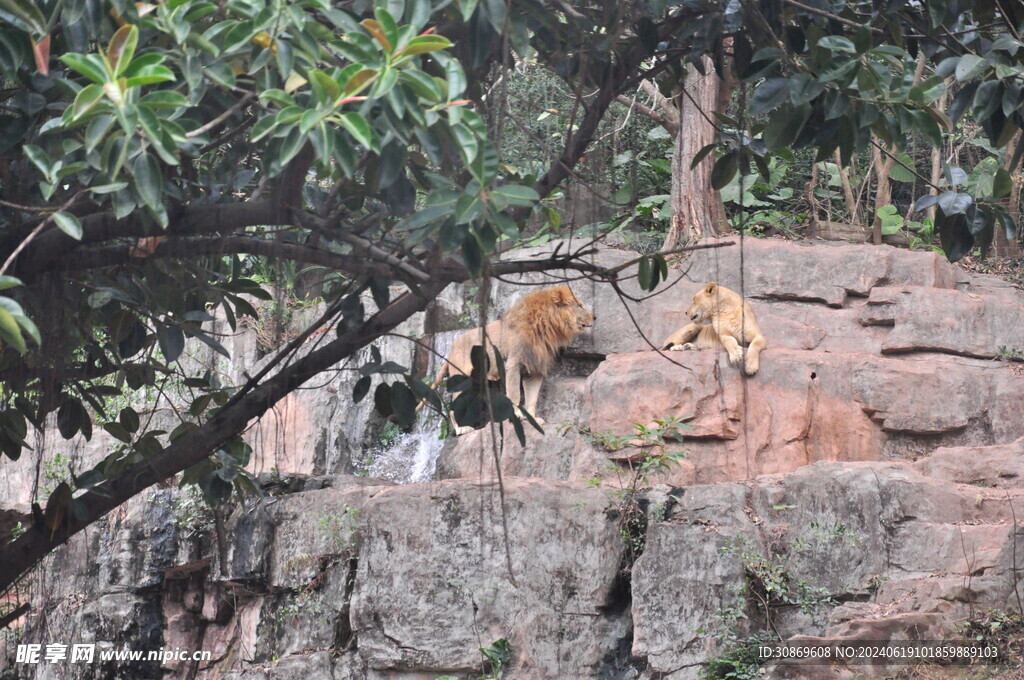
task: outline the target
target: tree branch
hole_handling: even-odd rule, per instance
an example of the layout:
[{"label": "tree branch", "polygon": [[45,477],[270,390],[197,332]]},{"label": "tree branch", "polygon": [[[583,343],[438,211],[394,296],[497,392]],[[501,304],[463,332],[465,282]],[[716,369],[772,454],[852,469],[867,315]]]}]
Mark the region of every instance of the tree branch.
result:
[{"label": "tree branch", "polygon": [[[646,60],[652,57],[653,53],[646,49],[638,38],[634,45],[613,68],[609,69],[608,75],[589,104],[576,132],[570,136],[560,157],[554,161],[545,174],[532,187],[543,198],[570,175],[572,169],[583,155],[592,140],[608,108],[618,95],[633,87],[638,77],[639,66]],[[684,22],[692,18],[690,12],[680,12],[660,24],[658,28],[659,41],[667,38]],[[681,53],[676,59],[682,58]]]},{"label": "tree branch", "polygon": [[[198,235],[218,232],[227,233],[249,226],[266,225],[271,221],[276,206],[270,200],[184,207],[172,214],[168,228],[164,231],[139,210],[118,221],[112,212],[97,213],[80,218],[84,234],[79,242],[53,226],[44,232],[15,260],[12,274],[26,281],[56,260],[72,254],[83,245],[107,241],[118,238],[175,235]],[[0,256],[11,246],[5,243]]]},{"label": "tree branch", "polygon": [[252,419],[260,417],[284,397],[316,375],[345,359],[377,338],[389,332],[428,304],[448,284],[445,280],[423,286],[421,297],[408,291],[360,326],[287,366],[235,402],[228,405],[197,429],[166,447],[160,454],[128,467],[116,477],[105,481],[74,500],[77,505],[76,511],[67,513],[65,523],[53,531],[36,522],[20,537],[3,549],[4,559],[0,565],[0,592],[4,591],[21,575],[54,549],[110,511],[150,486],[202,461],[220,446],[243,430]]},{"label": "tree branch", "polygon": [[616,100],[625,105],[632,107],[641,114],[649,118],[665,129],[673,137],[677,136],[679,129],[678,123],[670,119],[666,116],[636,100],[625,95],[617,95]]},{"label": "tree branch", "polygon": [[[403,278],[400,271],[385,263],[376,263],[360,256],[341,254],[302,244],[291,243],[249,236],[231,235],[222,237],[170,238],[163,241],[146,259],[179,258],[241,254],[249,254],[295,261],[313,265],[320,265],[341,271],[368,276]],[[141,259],[131,255],[133,247],[129,245],[113,245],[82,249],[48,265],[48,270],[79,271],[129,263]]]}]

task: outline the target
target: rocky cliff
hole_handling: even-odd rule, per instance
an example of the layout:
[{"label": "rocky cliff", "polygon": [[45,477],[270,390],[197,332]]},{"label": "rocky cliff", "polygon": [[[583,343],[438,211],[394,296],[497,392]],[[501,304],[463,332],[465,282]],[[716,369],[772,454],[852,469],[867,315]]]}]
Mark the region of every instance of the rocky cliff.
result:
[{"label": "rocky cliff", "polygon": [[[444,443],[429,462],[433,481],[403,485],[364,476],[373,456],[383,456],[379,419],[349,399],[354,378],[343,370],[317,389],[296,393],[253,430],[251,439],[269,496],[232,509],[219,543],[205,510],[188,494],[164,488],[137,498],[49,558],[32,585],[34,610],[19,635],[29,642],[101,642],[104,648],[209,650],[212,660],[138,663],[7,665],[14,677],[407,680],[480,677],[485,668],[479,649],[505,638],[512,653],[501,677],[535,680],[562,678],[696,678],[709,659],[721,673],[743,666],[756,641],[799,636],[835,641],[950,638],[986,610],[1018,611],[1024,592],[1024,370],[1007,359],[1024,349],[1024,294],[995,278],[968,274],[933,254],[879,247],[747,239],[742,247],[701,251],[672,265],[672,287],[648,298],[628,279],[619,288],[579,281],[573,290],[596,311],[597,321],[569,350],[540,396],[546,432],[529,432],[526,446],[483,430]],[[757,376],[745,379],[720,352],[657,352],[651,348],[681,324],[692,294],[709,279],[747,294],[769,341]],[[0,468],[10,491],[2,509],[22,513],[31,493],[32,460]],[[468,313],[457,290],[439,312],[404,331],[416,336]],[[882,676],[893,668],[858,665],[802,671],[810,677]],[[668,418],[685,422],[682,439],[662,443],[639,426]],[[426,366],[408,342],[392,337],[383,348],[389,359]],[[661,446],[685,453],[681,464],[651,471],[641,468]],[[497,283],[492,298],[499,313],[522,291],[512,283]],[[99,437],[64,454],[86,460],[104,449]],[[593,256],[604,264],[621,263],[634,254],[606,248]],[[235,356],[255,361],[251,339],[237,338]]]}]

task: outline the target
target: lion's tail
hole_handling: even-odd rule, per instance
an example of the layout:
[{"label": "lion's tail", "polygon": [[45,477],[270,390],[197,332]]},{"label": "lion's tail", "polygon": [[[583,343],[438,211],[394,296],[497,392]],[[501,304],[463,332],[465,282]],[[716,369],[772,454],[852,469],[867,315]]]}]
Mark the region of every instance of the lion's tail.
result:
[{"label": "lion's tail", "polygon": [[[443,362],[441,367],[430,386],[432,390],[436,390],[444,379],[450,372],[450,363],[446,358]],[[424,406],[427,400],[425,397],[418,404],[415,410],[415,414],[420,412]]]}]

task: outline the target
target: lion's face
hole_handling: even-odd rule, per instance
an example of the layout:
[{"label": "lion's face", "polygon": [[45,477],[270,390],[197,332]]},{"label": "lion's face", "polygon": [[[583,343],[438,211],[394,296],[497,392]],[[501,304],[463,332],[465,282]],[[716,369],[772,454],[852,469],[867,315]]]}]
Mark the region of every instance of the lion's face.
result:
[{"label": "lion's face", "polygon": [[703,323],[709,321],[717,310],[718,302],[718,291],[717,284],[713,282],[708,284],[693,296],[690,307],[686,311],[687,315],[693,323]]},{"label": "lion's face", "polygon": [[551,290],[553,298],[556,304],[563,307],[567,307],[572,313],[576,326],[576,331],[580,332],[589,327],[594,323],[595,317],[591,310],[587,309],[569,288],[565,286],[560,286]]}]

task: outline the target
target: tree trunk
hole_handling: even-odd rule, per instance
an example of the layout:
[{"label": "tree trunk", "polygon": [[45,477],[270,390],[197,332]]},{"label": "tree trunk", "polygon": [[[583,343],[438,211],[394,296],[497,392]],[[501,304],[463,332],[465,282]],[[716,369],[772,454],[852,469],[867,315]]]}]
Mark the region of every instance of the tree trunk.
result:
[{"label": "tree trunk", "polygon": [[[886,153],[882,153],[881,141],[872,136],[877,141],[872,150],[872,160],[877,179],[872,236],[872,242],[876,245],[882,244],[882,225],[878,212],[880,208],[890,205],[892,201],[890,176],[894,161],[894,156],[897,151],[896,147],[887,145],[885,149]],[[919,55],[913,79],[913,85],[920,84],[926,61],[923,50]]]},{"label": "tree trunk", "polygon": [[705,75],[701,75],[692,65],[687,66],[687,75],[684,86],[685,92],[679,96],[679,127],[672,164],[671,220],[669,231],[662,250],[669,250],[681,243],[689,243],[706,236],[714,236],[730,231],[719,191],[712,190],[710,180],[715,154],[709,154],[691,171],[690,166],[695,154],[715,140],[715,127],[712,123],[712,112],[724,110],[728,103],[731,88],[717,76],[709,60],[705,57]]},{"label": "tree trunk", "polygon": [[839,150],[836,150],[833,155],[834,162],[835,162],[840,180],[848,215],[848,222],[855,225],[861,224],[861,220],[858,201],[855,195],[850,179],[849,174],[842,164]]},{"label": "tree trunk", "polygon": [[[1006,146],[1005,153],[1004,167],[1011,172],[1012,182],[1011,191],[1008,198],[1007,211],[1015,221],[1019,223],[1020,213],[1020,196],[1023,177],[1019,169],[1013,169],[1009,168],[1017,149],[1022,142],[1022,137],[1019,131]],[[1002,225],[997,223],[994,227],[994,232],[991,253],[996,256],[1018,256],[1022,253],[1019,237],[1011,240],[1007,238]]]},{"label": "tree trunk", "polygon": [[[929,190],[929,194],[934,195],[939,195],[938,185],[942,178],[942,156],[943,148],[938,146],[932,148],[931,155],[931,162],[929,179],[932,186]],[[946,79],[947,90],[942,96],[936,104],[936,108],[941,111],[945,112],[947,108],[948,98],[948,90],[952,79]],[[934,222],[936,218],[936,212],[937,208],[934,204],[927,209],[926,216]]]},{"label": "tree trunk", "polygon": [[896,151],[895,147],[886,149],[889,153],[883,156],[879,146],[875,146],[872,150],[872,160],[877,180],[874,210],[872,241],[876,246],[882,243],[882,224],[878,213],[879,209],[891,204],[891,190],[890,175],[893,163],[893,155]]}]

